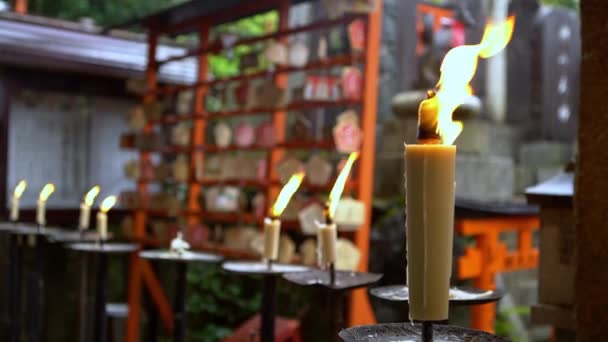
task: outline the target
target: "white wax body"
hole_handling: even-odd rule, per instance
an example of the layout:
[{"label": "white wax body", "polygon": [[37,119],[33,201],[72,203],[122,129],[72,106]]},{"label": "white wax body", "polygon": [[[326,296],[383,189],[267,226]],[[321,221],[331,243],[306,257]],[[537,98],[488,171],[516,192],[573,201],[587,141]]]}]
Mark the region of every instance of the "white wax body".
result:
[{"label": "white wax body", "polygon": [[336,262],[336,249],[337,233],[337,229],[335,224],[330,224],[320,223],[318,226],[318,242],[320,250],[320,261],[322,265],[325,265]]},{"label": "white wax body", "polygon": [[82,203],[80,206],[79,228],[81,230],[85,230],[89,228],[90,220],[90,211],[91,207],[85,203]]},{"label": "white wax body", "polygon": [[97,214],[97,231],[100,239],[105,241],[107,238],[107,214],[103,212],[99,211]]},{"label": "white wax body", "polygon": [[275,260],[278,258],[279,246],[279,240],[281,227],[281,223],[279,219],[274,219],[266,218],[264,221],[264,248],[263,255],[265,259],[270,260]]},{"label": "white wax body", "polygon": [[10,221],[17,221],[19,218],[19,199],[15,197],[12,197],[11,204],[10,217]]},{"label": "white wax body", "polygon": [[407,282],[409,289],[409,317],[414,320],[439,321],[448,320],[449,289],[452,266],[452,255],[454,220],[455,172],[456,147],[449,145],[407,145],[405,149],[406,207],[407,265]]},{"label": "white wax body", "polygon": [[37,224],[44,226],[46,223],[45,213],[46,209],[46,202],[44,201],[38,200],[37,203],[37,211],[36,220]]}]

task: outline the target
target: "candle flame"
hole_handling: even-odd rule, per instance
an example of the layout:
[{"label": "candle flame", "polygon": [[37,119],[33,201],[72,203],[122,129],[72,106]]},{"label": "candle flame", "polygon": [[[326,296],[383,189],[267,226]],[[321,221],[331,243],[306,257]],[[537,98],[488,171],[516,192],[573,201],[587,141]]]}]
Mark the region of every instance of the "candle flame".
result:
[{"label": "candle flame", "polygon": [[299,172],[292,175],[288,182],[284,185],[279,194],[274,204],[271,209],[271,217],[279,217],[287,206],[290,200],[293,195],[297,190],[301,184],[305,175],[304,172]]},{"label": "candle flame", "polygon": [[359,156],[359,152],[352,152],[349,156],[347,161],[344,166],[337,178],[335,183],[329,195],[329,203],[328,214],[329,218],[333,218],[337,209],[338,203],[344,189],[346,182],[347,178],[354,163]]},{"label": "candle flame", "polygon": [[102,202],[100,206],[100,211],[104,213],[107,213],[115,204],[117,200],[117,197],[115,196],[107,196]]},{"label": "candle flame", "polygon": [[89,206],[92,206],[93,202],[100,192],[100,186],[96,185],[88,191],[84,198],[84,202]]},{"label": "candle flame", "polygon": [[50,196],[55,190],[55,188],[54,184],[50,183],[49,183],[44,186],[39,195],[39,200],[44,202],[47,201]]},{"label": "candle flame", "polygon": [[465,45],[456,47],[448,51],[441,64],[441,77],[436,87],[438,90],[435,99],[438,108],[437,121],[437,132],[441,138],[441,143],[445,145],[451,145],[459,135],[463,128],[462,122],[452,121],[452,115],[455,109],[464,102],[465,98],[473,93],[469,84],[475,74],[478,63],[478,58],[489,58],[503,50],[511,39],[515,20],[515,16],[510,16],[506,21],[497,24],[490,21],[486,26],[481,42],[476,45]]},{"label": "candle flame", "polygon": [[14,191],[13,195],[15,199],[19,200],[26,189],[27,185],[27,183],[25,180],[21,180],[15,188]]}]

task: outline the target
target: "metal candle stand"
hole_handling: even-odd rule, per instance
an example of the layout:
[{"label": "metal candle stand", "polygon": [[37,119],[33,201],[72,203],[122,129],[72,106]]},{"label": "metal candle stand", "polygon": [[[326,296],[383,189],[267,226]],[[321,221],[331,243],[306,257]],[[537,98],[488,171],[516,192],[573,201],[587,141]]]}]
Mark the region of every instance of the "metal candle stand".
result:
[{"label": "metal candle stand", "polygon": [[94,320],[94,326],[93,331],[94,341],[99,342],[106,342],[106,315],[105,310],[107,298],[107,274],[108,270],[107,263],[107,259],[108,255],[128,254],[135,251],[140,247],[136,244],[120,243],[109,243],[101,240],[97,243],[73,243],[66,246],[68,249],[89,254],[93,254],[97,255],[97,261],[95,269],[97,277],[95,295]]},{"label": "metal candle stand", "polygon": [[8,281],[6,286],[7,290],[7,315],[6,320],[9,340],[12,342],[19,340],[20,328],[21,281],[22,277],[20,273],[22,269],[22,265],[23,251],[20,247],[17,235],[10,233],[18,227],[18,224],[14,222],[0,224],[0,232],[8,234],[8,270],[7,279]]},{"label": "metal candle stand", "polygon": [[[46,237],[54,231],[39,226],[25,225],[21,225],[17,223],[13,223],[12,228],[8,227],[4,230],[9,234],[10,265],[9,284],[10,301],[9,305],[11,318],[10,327],[10,341],[18,341],[21,337],[22,324],[21,319],[21,306],[23,295],[21,287],[25,279],[29,278],[32,280],[26,288],[34,288],[30,296],[25,295],[32,300],[28,304],[31,311],[31,319],[27,321],[32,325],[25,330],[30,332],[29,340],[36,341],[44,340],[45,284],[44,274],[45,258],[45,253],[47,241]],[[25,276],[24,269],[25,252],[30,241],[34,248],[34,254],[35,266],[29,277]]]},{"label": "metal candle stand", "polygon": [[307,271],[309,268],[303,266],[286,264],[281,264],[269,262],[225,262],[222,266],[224,270],[233,273],[245,275],[258,275],[263,277],[262,290],[262,301],[261,314],[262,318],[261,331],[261,342],[274,342],[275,320],[276,292],[276,281],[279,276],[290,273]]},{"label": "metal candle stand", "polygon": [[[79,322],[79,342],[85,342],[89,340],[87,336],[89,321],[87,318],[88,307],[87,302],[88,285],[87,281],[89,276],[87,257],[80,260],[80,277],[79,308],[80,315]],[[54,242],[65,244],[80,242],[95,242],[99,240],[99,236],[97,232],[93,230],[79,229],[77,230],[59,230],[49,237]]]},{"label": "metal candle stand", "polygon": [[173,341],[178,342],[185,341],[186,329],[186,321],[185,298],[187,284],[186,283],[187,267],[189,263],[195,263],[216,264],[222,262],[222,257],[214,254],[186,251],[182,253],[174,253],[164,250],[149,250],[140,252],[140,257],[148,260],[157,261],[165,261],[175,263],[176,269],[175,297],[174,310],[174,328]]},{"label": "metal candle stand", "polygon": [[326,291],[329,301],[331,319],[330,334],[338,339],[337,332],[342,328],[343,314],[341,307],[343,297],[346,292],[359,288],[366,287],[377,282],[383,276],[379,274],[363,272],[343,271],[336,271],[332,264],[327,270],[322,270],[318,269],[301,272],[283,274],[283,278],[292,283],[302,286],[312,286],[319,287]]},{"label": "metal candle stand", "polygon": [[21,337],[22,324],[21,319],[21,307],[23,295],[22,286],[24,279],[25,252],[29,239],[33,239],[35,247],[35,269],[32,274],[34,291],[33,302],[31,306],[31,321],[33,326],[29,330],[33,333],[32,340],[38,340],[43,339],[45,301],[44,294],[45,288],[44,269],[46,244],[51,243],[60,243],[74,240],[79,236],[72,231],[62,230],[54,228],[42,227],[38,225],[24,224],[16,222],[7,222],[0,225],[0,232],[8,234],[8,282],[7,286],[8,294],[8,328],[10,341],[18,341]]},{"label": "metal candle stand", "polygon": [[[365,339],[361,339],[364,333],[374,330],[373,334],[381,334],[386,338],[396,338],[415,339],[420,335],[423,342],[429,342],[433,341],[434,332],[437,332],[437,336],[439,340],[459,341],[469,341],[465,337],[469,338],[474,337],[481,341],[504,341],[504,339],[495,336],[491,334],[471,329],[461,328],[445,325],[447,322],[441,322],[423,321],[418,324],[416,329],[393,324],[391,325],[382,324],[373,326],[366,326],[348,329],[340,333],[344,341],[365,341]],[[504,292],[497,290],[491,290],[487,291],[476,289],[465,288],[461,289],[455,288],[450,288],[450,295],[449,304],[454,306],[477,305],[495,302],[501,299]],[[407,286],[399,285],[378,287],[370,290],[370,294],[375,297],[384,300],[392,302],[409,303],[409,290]],[[412,325],[409,323],[403,323],[406,325]],[[359,328],[361,330],[353,330]],[[399,332],[395,335],[395,331]]]}]

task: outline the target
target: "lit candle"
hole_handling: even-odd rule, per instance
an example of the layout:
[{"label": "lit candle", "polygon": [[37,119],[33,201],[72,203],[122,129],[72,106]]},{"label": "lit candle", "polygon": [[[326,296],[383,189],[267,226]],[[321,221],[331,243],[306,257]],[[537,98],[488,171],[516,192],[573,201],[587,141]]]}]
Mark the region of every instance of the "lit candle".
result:
[{"label": "lit candle", "polygon": [[80,206],[79,230],[85,230],[89,228],[90,220],[90,214],[91,208],[97,195],[98,195],[100,191],[100,187],[96,185],[88,191],[84,197],[83,201]]},{"label": "lit candle", "polygon": [[336,261],[336,252],[337,230],[335,223],[318,223],[318,233],[317,235],[319,247],[320,265],[323,266],[337,262]]},{"label": "lit candle", "polygon": [[115,204],[117,199],[116,196],[109,196],[104,199],[101,203],[99,212],[97,214],[97,230],[100,240],[103,241],[107,240],[107,224],[108,218],[107,213]]},{"label": "lit candle", "polygon": [[264,244],[263,257],[269,261],[273,261],[278,258],[281,223],[279,218],[289,202],[289,201],[301,184],[305,174],[302,171],[291,176],[290,180],[283,187],[270,211],[270,217],[265,218],[264,223]]},{"label": "lit candle", "polygon": [[37,210],[36,221],[38,225],[43,226],[46,224],[46,214],[45,216],[46,208],[46,202],[50,196],[55,190],[55,184],[49,183],[44,186],[39,195],[37,203]]},{"label": "lit candle", "polygon": [[25,180],[21,180],[15,188],[13,194],[11,202],[10,218],[10,221],[16,222],[19,218],[19,201],[27,186],[27,184]]},{"label": "lit candle", "polygon": [[333,264],[336,262],[336,252],[337,230],[336,224],[333,221],[337,207],[351,169],[359,154],[358,152],[352,152],[349,157],[343,168],[338,176],[330,193],[325,215],[326,215],[326,223],[317,223],[318,230],[317,235],[319,252],[318,253],[321,267]]},{"label": "lit candle", "polygon": [[408,261],[407,276],[409,291],[409,315],[411,319],[423,321],[442,321],[448,319],[449,288],[451,274],[454,212],[456,147],[452,145],[462,130],[462,123],[452,121],[452,113],[471,92],[469,84],[474,75],[479,57],[488,58],[502,50],[509,41],[515,20],[511,17],[508,21],[497,25],[487,25],[481,44],[461,46],[453,49],[446,54],[441,66],[441,76],[436,91],[428,91],[428,98],[420,104],[418,122],[418,144],[405,146],[407,257]]}]

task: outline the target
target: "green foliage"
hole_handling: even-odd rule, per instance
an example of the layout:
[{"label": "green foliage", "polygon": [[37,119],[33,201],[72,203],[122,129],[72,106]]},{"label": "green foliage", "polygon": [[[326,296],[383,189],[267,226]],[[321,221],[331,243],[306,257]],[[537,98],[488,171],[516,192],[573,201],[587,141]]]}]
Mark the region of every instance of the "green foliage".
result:
[{"label": "green foliage", "polygon": [[257,284],[248,282],[253,280],[221,272],[218,268],[208,267],[192,267],[188,275],[189,294],[187,298],[187,306],[189,330],[193,340],[204,342],[218,341],[227,336],[241,322],[252,315],[258,310],[260,303],[260,295]]},{"label": "green foliage", "polygon": [[32,14],[68,20],[77,20],[83,17],[89,17],[94,19],[99,25],[104,26],[124,22],[134,17],[143,16],[183,1],[184,0],[30,0],[29,5],[29,10]]},{"label": "green foliage", "polygon": [[495,322],[495,329],[496,335],[505,337],[509,338],[513,342],[525,341],[525,337],[517,334],[511,325],[508,319],[508,315],[514,313],[518,315],[528,317],[530,314],[530,306],[517,306],[511,308],[507,310],[501,310],[497,315]]},{"label": "green foliage", "polygon": [[[235,22],[224,24],[214,28],[211,34],[211,39],[217,39],[221,33],[227,33],[234,34],[241,38],[257,36],[276,31],[278,23],[278,15],[276,11],[269,12],[260,14],[242,19]],[[209,63],[212,74],[216,77],[228,77],[236,75],[242,72],[240,64],[241,57],[247,54],[252,53],[261,52],[265,43],[256,43],[258,44],[236,46],[232,51],[225,51],[220,54],[209,56]],[[259,69],[267,68],[268,62],[262,58],[258,58],[259,64]]]},{"label": "green foliage", "polygon": [[580,0],[542,0],[543,4],[548,5],[550,5],[561,6],[573,9],[578,10],[580,5]]}]

